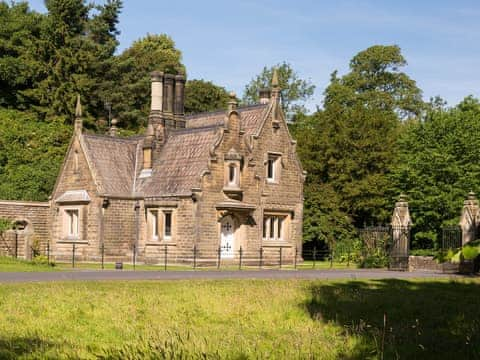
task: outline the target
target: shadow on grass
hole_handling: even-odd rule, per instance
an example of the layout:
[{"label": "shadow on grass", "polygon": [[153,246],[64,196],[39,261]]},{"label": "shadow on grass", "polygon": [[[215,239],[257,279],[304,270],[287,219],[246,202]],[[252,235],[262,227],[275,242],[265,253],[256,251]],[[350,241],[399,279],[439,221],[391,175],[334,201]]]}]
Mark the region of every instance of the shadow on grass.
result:
[{"label": "shadow on grass", "polygon": [[311,299],[306,305],[311,317],[319,321],[332,322],[342,327],[343,334],[348,337],[353,336],[356,341],[353,351],[341,357],[347,359],[381,358],[388,359],[480,359],[480,284],[460,282],[423,282],[396,280],[378,280],[367,282],[352,282],[328,284],[315,284],[311,286]]},{"label": "shadow on grass", "polygon": [[0,359],[17,359],[21,357],[28,357],[26,358],[35,357],[44,354],[50,349],[56,345],[54,343],[43,340],[37,337],[16,337],[8,338],[0,336]]}]

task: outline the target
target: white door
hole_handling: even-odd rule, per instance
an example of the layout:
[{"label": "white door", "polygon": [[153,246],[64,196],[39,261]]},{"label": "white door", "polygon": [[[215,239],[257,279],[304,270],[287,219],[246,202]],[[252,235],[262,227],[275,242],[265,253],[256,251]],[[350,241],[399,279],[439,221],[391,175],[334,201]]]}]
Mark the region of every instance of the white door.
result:
[{"label": "white door", "polygon": [[227,217],[222,221],[221,230],[221,258],[234,258],[234,223],[232,217]]}]

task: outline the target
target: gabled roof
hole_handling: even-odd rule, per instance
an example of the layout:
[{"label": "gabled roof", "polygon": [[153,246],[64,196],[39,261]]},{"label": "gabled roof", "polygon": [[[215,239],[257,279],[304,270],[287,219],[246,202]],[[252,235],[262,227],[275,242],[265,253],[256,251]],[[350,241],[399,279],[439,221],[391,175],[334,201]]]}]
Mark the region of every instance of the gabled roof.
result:
[{"label": "gabled roof", "polygon": [[159,156],[153,160],[153,167],[152,175],[146,179],[137,179],[137,191],[146,197],[182,195],[187,195],[191,194],[191,190],[200,186],[201,176],[202,172],[208,169],[209,151],[214,142],[217,137],[217,127],[212,126],[208,127],[177,130],[175,130],[168,137],[160,152]]},{"label": "gabled roof", "polygon": [[[202,174],[208,170],[211,150],[220,136],[220,128],[224,126],[227,118],[226,111],[220,111],[186,116],[186,129],[170,130],[166,141],[154,155],[151,176],[145,177],[139,177],[143,158],[141,149],[145,136],[136,136],[129,138],[122,138],[100,135],[82,135],[83,146],[98,185],[100,193],[108,195],[135,195],[147,197],[183,196],[190,195],[193,189],[200,187]],[[241,118],[241,128],[247,136],[254,134],[262,124],[268,104],[261,104],[235,108]]]},{"label": "gabled roof", "polygon": [[97,135],[82,135],[83,141],[85,147],[86,155],[93,169],[92,169],[99,184],[100,191],[106,194],[116,194],[131,195],[133,188],[133,183],[135,168],[135,153],[137,141],[136,140]]}]

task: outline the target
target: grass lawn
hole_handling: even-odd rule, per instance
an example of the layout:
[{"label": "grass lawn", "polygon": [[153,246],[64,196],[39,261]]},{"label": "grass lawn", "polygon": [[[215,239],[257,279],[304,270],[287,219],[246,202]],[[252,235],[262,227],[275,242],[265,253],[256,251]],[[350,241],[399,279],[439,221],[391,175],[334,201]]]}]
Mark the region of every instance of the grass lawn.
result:
[{"label": "grass lawn", "polygon": [[[51,271],[72,270],[72,263],[56,263],[54,267],[47,265],[10,257],[0,256],[0,272]],[[311,260],[296,264],[298,270],[307,269],[331,269],[331,263],[327,261],[316,261],[314,264]],[[101,270],[101,263],[96,263],[75,262],[75,269]],[[137,264],[135,270],[149,270],[164,271],[164,265],[149,265]],[[332,269],[353,269],[357,267],[355,263],[341,263],[333,262]],[[193,270],[192,266],[188,265],[179,265],[169,264],[166,270]],[[232,265],[222,264],[219,270],[239,270],[238,264]],[[110,270],[115,269],[115,264],[111,263],[105,263],[104,268]],[[210,266],[208,267],[198,267],[197,270],[216,270],[216,266]],[[247,266],[243,265],[242,269],[254,270],[259,269],[258,266]],[[123,266],[125,270],[133,270],[133,265],[124,263]],[[293,264],[289,263],[282,266],[283,269],[294,269]],[[266,266],[263,268],[277,268],[280,266]]]},{"label": "grass lawn", "polygon": [[480,281],[402,281],[398,280],[330,282],[322,281],[234,280],[236,281],[88,282],[14,284],[0,286],[0,358],[92,358],[115,359],[191,358],[278,359],[317,358],[336,359],[392,358],[411,359],[463,359],[480,358],[480,308],[478,304]]}]

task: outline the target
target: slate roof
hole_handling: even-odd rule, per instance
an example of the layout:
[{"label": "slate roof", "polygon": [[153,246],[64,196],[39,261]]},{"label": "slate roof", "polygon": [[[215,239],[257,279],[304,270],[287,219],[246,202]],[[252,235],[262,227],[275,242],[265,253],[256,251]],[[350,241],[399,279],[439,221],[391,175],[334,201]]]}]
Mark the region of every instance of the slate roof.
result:
[{"label": "slate roof", "polygon": [[83,141],[85,145],[88,159],[89,159],[101,192],[108,194],[122,194],[126,195],[132,193],[135,168],[135,153],[137,141],[133,140],[107,136],[93,135],[83,135]]},{"label": "slate roof", "polygon": [[[263,118],[263,114],[266,110],[269,104],[257,104],[236,108],[239,113],[241,118],[241,124],[242,128],[248,135],[253,134],[260,124],[260,122]],[[209,126],[223,126],[226,118],[226,113],[224,110],[214,112],[191,115],[185,117],[187,128],[193,128]]]},{"label": "slate roof", "polygon": [[[101,193],[112,195],[139,195],[149,198],[167,196],[190,195],[192,188],[200,187],[201,176],[202,172],[208,169],[210,150],[214,144],[220,127],[224,125],[227,113],[223,110],[216,112],[204,113],[186,116],[186,129],[172,130],[161,148],[154,152],[151,176],[143,178],[139,177],[143,161],[142,147],[145,137],[139,136],[128,138],[121,138],[97,135],[82,135],[86,151]],[[253,134],[260,125],[268,105],[253,105],[236,108],[241,117],[241,124],[247,135]]]}]

